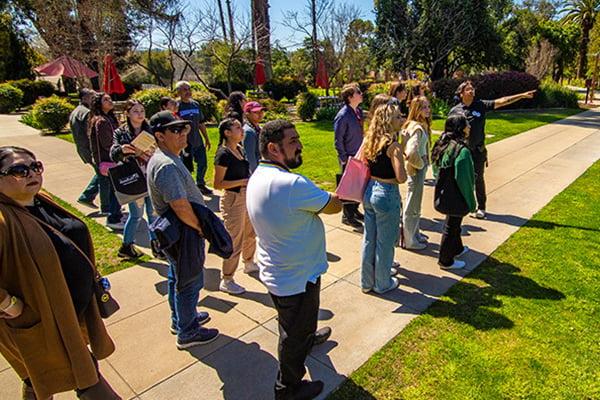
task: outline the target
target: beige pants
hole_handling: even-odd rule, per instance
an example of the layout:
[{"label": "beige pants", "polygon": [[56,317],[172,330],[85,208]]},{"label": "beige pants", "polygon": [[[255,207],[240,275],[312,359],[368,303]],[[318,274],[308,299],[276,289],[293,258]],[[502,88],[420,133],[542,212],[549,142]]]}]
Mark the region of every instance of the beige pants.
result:
[{"label": "beige pants", "polygon": [[224,279],[232,279],[239,263],[240,253],[244,262],[253,260],[256,246],[255,232],[252,226],[247,212],[246,203],[246,188],[242,187],[239,193],[226,190],[220,200],[220,206],[225,226],[231,237],[233,242],[233,252],[230,258],[223,260],[222,269]]}]

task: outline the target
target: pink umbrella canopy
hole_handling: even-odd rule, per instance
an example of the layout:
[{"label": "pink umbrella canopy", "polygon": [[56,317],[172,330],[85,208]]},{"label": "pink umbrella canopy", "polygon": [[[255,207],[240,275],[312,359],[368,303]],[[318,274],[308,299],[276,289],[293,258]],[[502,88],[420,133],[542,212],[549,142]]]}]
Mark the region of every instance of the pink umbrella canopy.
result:
[{"label": "pink umbrella canopy", "polygon": [[323,59],[320,55],[319,57],[315,81],[316,87],[327,89],[329,88],[329,82],[327,70]]},{"label": "pink umbrella canopy", "polygon": [[68,56],[62,56],[50,62],[33,69],[39,74],[49,76],[63,76],[71,78],[86,77],[91,78],[98,77],[97,73],[89,68],[81,62]]},{"label": "pink umbrella canopy", "polygon": [[267,82],[266,81],[266,75],[263,61],[259,58],[256,62],[255,67],[255,84],[258,85],[262,85]]},{"label": "pink umbrella canopy", "polygon": [[112,56],[108,55],[104,56],[103,87],[103,91],[108,94],[121,94],[126,91],[121,79],[115,66],[112,60]]}]

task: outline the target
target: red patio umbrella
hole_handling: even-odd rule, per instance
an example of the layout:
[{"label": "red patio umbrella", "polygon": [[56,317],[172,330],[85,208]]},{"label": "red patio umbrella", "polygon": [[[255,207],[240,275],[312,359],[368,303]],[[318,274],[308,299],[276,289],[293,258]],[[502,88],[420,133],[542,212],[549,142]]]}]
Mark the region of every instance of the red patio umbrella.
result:
[{"label": "red patio umbrella", "polygon": [[62,56],[50,62],[33,69],[39,74],[49,76],[64,76],[70,78],[75,78],[84,77],[93,78],[98,76],[98,74],[79,61],[68,56]]},{"label": "red patio umbrella", "polygon": [[316,87],[327,89],[329,88],[329,82],[327,70],[323,59],[320,55],[319,57],[316,76],[315,81]]},{"label": "red patio umbrella", "polygon": [[107,54],[104,58],[103,62],[104,64],[103,91],[108,94],[121,94],[125,92],[125,88],[118,73],[115,65],[112,60],[112,56]]},{"label": "red patio umbrella", "polygon": [[255,84],[258,85],[262,85],[267,82],[266,81],[266,75],[263,60],[258,58],[255,64]]}]

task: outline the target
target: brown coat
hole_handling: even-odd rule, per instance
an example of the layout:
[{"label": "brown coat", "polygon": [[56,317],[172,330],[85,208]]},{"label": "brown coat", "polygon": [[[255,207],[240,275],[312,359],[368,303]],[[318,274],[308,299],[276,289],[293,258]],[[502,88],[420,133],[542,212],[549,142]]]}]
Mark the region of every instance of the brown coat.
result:
[{"label": "brown coat", "polygon": [[[87,346],[89,344],[92,352],[97,359],[107,358],[114,350],[114,344],[108,334],[99,313],[96,302],[93,298],[88,308],[78,320],[57,254],[50,239],[33,216],[24,208],[0,192],[0,303],[8,293],[21,299],[25,304],[22,315],[12,320],[0,318],[0,351],[21,378],[30,378],[38,399],[44,399],[55,393],[92,386],[98,382],[96,368]],[[37,198],[56,207],[61,207],[41,193]]]}]

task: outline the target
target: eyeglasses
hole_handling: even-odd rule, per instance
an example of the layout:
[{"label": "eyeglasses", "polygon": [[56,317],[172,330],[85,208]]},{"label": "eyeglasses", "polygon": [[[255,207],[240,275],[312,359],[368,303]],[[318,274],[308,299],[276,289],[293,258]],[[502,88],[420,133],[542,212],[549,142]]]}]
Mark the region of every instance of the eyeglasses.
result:
[{"label": "eyeglasses", "polygon": [[43,173],[44,169],[43,165],[41,161],[35,161],[29,165],[23,164],[16,164],[9,167],[5,170],[0,172],[0,176],[6,176],[10,175],[14,177],[20,178],[24,178],[29,177],[31,172],[38,174]]},{"label": "eyeglasses", "polygon": [[191,129],[189,125],[182,125],[184,126],[179,126],[171,127],[167,128],[167,130],[175,134],[181,134],[185,132],[189,132],[190,128]]}]

